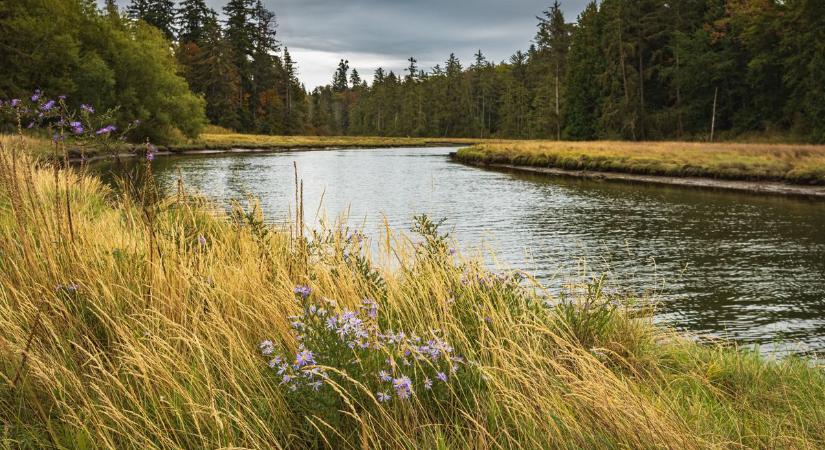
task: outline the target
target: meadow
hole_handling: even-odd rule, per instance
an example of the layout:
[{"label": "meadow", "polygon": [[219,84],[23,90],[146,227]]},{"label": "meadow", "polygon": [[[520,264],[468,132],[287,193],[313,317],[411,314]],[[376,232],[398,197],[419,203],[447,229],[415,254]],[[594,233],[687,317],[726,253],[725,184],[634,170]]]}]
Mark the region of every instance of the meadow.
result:
[{"label": "meadow", "polygon": [[786,144],[719,143],[679,142],[620,142],[606,141],[584,142],[528,141],[480,143],[458,151],[455,158],[461,161],[486,164],[502,164],[580,170],[617,172],[647,175],[690,177],[703,177],[734,180],[767,181],[780,181],[798,184],[825,184],[825,146]]},{"label": "meadow", "polygon": [[[476,258],[454,254],[451,238],[431,219],[419,216],[412,231],[388,230],[384,236],[366,236],[341,224],[310,231],[303,224],[298,179],[291,225],[267,225],[254,201],[223,209],[188,191],[182,183],[171,197],[160,197],[151,180],[152,154],[145,154],[145,171],[124,174],[120,189],[112,190],[88,172],[29,157],[31,140],[0,140],[0,443],[6,448],[476,448],[821,448],[825,442],[825,373],[814,361],[791,356],[777,361],[727,342],[697,340],[653,323],[650,299],[618,296],[601,277],[558,294],[548,293],[525,273],[488,269]],[[371,238],[378,243],[378,252],[368,250]]]}]

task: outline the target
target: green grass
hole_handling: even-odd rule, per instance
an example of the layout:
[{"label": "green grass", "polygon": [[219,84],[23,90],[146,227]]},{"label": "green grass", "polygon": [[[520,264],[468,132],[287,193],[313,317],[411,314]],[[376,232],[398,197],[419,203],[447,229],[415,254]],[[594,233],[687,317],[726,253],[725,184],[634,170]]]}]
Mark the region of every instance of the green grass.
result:
[{"label": "green grass", "polygon": [[[134,195],[112,193],[95,176],[36,165],[0,142],[0,444],[9,448],[135,449],[244,448],[560,448],[823,448],[825,444],[825,372],[808,360],[791,357],[776,362],[722,343],[703,345],[653,324],[649,310],[626,306],[641,300],[606,295],[598,281],[571,289],[564,298],[546,295],[530,281],[521,287],[484,270],[479,261],[449,254],[450,241],[429,225],[422,227],[424,245],[416,247],[403,233],[375,238],[380,250],[371,254],[368,244],[339,226],[319,231],[310,239],[296,237],[301,221],[279,227],[263,224],[258,208],[237,206],[231,214],[183,191],[170,198],[156,199],[147,184]],[[358,309],[364,298],[374,298],[379,308],[375,326],[431,338],[435,329],[469,362],[430,394],[416,375],[430,370],[427,361],[396,369],[414,377],[416,394],[411,400],[376,401],[377,369],[387,357],[404,358],[385,347],[362,354],[329,342],[306,340],[320,359],[342,373],[331,377],[320,391],[290,392],[257,348],[260,341],[271,338],[277,353],[296,354],[298,343],[289,322],[302,311],[291,289],[305,283],[314,290],[308,300],[320,304],[335,300],[330,310]]]},{"label": "green grass", "polygon": [[456,158],[461,161],[490,164],[498,163],[540,167],[551,167],[565,169],[619,172],[648,175],[702,177],[737,180],[781,181],[798,184],[825,184],[825,146],[777,144],[698,143],[676,142],[594,142],[510,141],[512,142],[482,143],[458,151]]}]

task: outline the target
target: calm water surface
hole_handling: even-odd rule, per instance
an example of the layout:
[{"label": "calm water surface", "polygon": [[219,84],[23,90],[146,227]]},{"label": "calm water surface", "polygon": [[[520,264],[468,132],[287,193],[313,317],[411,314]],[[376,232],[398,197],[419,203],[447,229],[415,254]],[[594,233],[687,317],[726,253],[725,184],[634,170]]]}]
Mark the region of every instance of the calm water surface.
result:
[{"label": "calm water surface", "polygon": [[164,186],[174,186],[179,170],[187,186],[219,200],[239,199],[251,194],[259,198],[270,220],[283,219],[294,200],[293,162],[297,162],[304,184],[305,212],[309,222],[319,207],[331,219],[347,212],[350,225],[363,225],[367,234],[377,236],[384,218],[397,230],[409,229],[413,215],[425,213],[434,218],[448,218],[447,225],[463,248],[476,248],[482,244],[493,249],[507,266],[530,271],[552,288],[576,275],[608,272],[618,285],[637,292],[654,292],[661,303],[658,318],[683,330],[735,339],[744,344],[759,344],[763,351],[825,352],[825,203],[800,199],[706,190],[532,176],[477,169],[448,161],[449,148],[406,149],[344,150],[258,154],[159,157],[154,164],[155,175]]}]

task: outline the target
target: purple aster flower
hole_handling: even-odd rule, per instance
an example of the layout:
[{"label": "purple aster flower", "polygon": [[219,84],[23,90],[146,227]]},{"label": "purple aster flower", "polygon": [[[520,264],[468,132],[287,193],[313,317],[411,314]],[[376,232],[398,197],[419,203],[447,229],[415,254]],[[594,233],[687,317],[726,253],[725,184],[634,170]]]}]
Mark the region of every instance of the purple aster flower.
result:
[{"label": "purple aster flower", "polygon": [[387,402],[391,400],[391,396],[385,392],[378,392],[377,394],[377,398],[379,402]]},{"label": "purple aster flower", "polygon": [[206,245],[207,241],[205,237],[203,235],[199,235],[198,237],[198,241],[201,246]]},{"label": "purple aster flower", "polygon": [[84,128],[81,122],[77,121],[73,121],[69,123],[71,130],[74,134],[80,134],[84,132]]},{"label": "purple aster flower", "polygon": [[388,382],[392,380],[392,378],[390,374],[386,371],[385,370],[381,370],[378,375],[381,380],[381,381]]},{"label": "purple aster flower", "polygon": [[61,95],[57,97],[59,98],[57,99],[62,100],[66,100],[67,97],[65,95]]},{"label": "purple aster flower", "polygon": [[31,97],[31,101],[34,102],[38,101],[40,99],[41,95],[41,91],[38,89],[39,90],[35,90],[34,94]]},{"label": "purple aster flower", "polygon": [[52,100],[47,101],[47,102],[40,106],[40,109],[43,111],[50,111],[54,106],[56,101]]},{"label": "purple aster flower", "polygon": [[290,382],[291,380],[292,382],[292,378],[290,375],[286,374],[284,374],[282,378],[282,384],[285,384]]},{"label": "purple aster flower", "polygon": [[90,105],[84,104],[83,103],[80,107],[81,110],[87,113],[91,114],[95,112],[94,108]]},{"label": "purple aster flower", "polygon": [[412,394],[412,383],[409,377],[403,376],[393,380],[393,387],[395,391],[397,396],[401,399],[405,399],[409,398]]},{"label": "purple aster flower", "polygon": [[294,293],[304,299],[306,299],[311,293],[312,289],[307,285],[297,285],[293,290]]},{"label": "purple aster flower", "polygon": [[300,367],[307,365],[315,364],[314,356],[312,351],[306,350],[301,350],[296,356],[296,366]]},{"label": "purple aster flower", "polygon": [[436,376],[437,379],[443,382],[447,382],[448,377],[447,376],[444,372],[438,372]]},{"label": "purple aster flower", "polygon": [[264,356],[268,356],[274,353],[274,345],[272,341],[270,340],[264,340],[259,344],[259,348],[261,352]]},{"label": "purple aster flower", "polygon": [[102,135],[111,133],[117,130],[117,128],[113,125],[109,125],[107,126],[97,130],[96,133],[98,135]]},{"label": "purple aster flower", "polygon": [[12,99],[11,101],[11,105],[12,107],[16,107],[20,104],[21,100],[19,99]]},{"label": "purple aster flower", "polygon": [[27,129],[30,129],[34,127],[35,123],[35,122],[31,121],[33,122],[31,122],[27,125]]},{"label": "purple aster flower", "polygon": [[319,391],[323,384],[323,382],[319,380],[320,381],[316,381],[309,384],[315,391]]},{"label": "purple aster flower", "polygon": [[150,162],[154,160],[155,159],[155,155],[154,152],[148,151],[146,154],[146,160]]}]

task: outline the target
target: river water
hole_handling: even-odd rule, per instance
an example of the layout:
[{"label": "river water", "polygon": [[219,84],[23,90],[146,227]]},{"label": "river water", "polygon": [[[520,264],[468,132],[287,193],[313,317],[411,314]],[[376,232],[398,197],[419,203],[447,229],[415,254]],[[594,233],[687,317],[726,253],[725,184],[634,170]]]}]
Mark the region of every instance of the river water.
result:
[{"label": "river water", "polygon": [[483,170],[449,161],[450,148],[339,150],[259,154],[233,154],[157,157],[152,168],[162,186],[173,187],[180,172],[187,187],[220,201],[241,199],[250,194],[258,198],[270,221],[284,220],[294,202],[294,161],[304,182],[304,207],[308,225],[315,221],[317,209],[331,219],[347,213],[350,226],[362,226],[367,234],[377,238],[385,219],[395,230],[409,230],[414,215],[424,213],[433,218],[447,218],[446,226],[464,250],[488,246],[507,267],[529,271],[552,289],[576,277],[608,273],[615,286],[638,293],[652,294],[659,303],[657,319],[682,330],[736,340],[743,345],[757,345],[765,353],[804,353],[825,351],[825,203],[803,199],[712,190],[538,176]]}]

